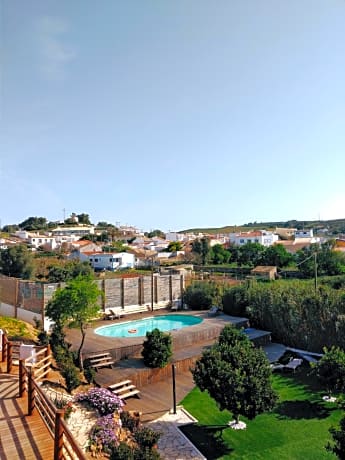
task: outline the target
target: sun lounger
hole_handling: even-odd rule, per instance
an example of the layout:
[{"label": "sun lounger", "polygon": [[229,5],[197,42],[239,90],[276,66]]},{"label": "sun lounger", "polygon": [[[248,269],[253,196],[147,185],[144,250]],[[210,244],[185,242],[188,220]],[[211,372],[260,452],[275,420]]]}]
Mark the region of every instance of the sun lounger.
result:
[{"label": "sun lounger", "polygon": [[209,311],[208,314],[208,316],[214,316],[218,315],[219,311],[219,308],[216,306],[212,306]]},{"label": "sun lounger", "polygon": [[289,363],[285,365],[285,368],[292,369],[294,372],[298,366],[299,367],[302,364],[303,360],[304,359],[294,358]]}]

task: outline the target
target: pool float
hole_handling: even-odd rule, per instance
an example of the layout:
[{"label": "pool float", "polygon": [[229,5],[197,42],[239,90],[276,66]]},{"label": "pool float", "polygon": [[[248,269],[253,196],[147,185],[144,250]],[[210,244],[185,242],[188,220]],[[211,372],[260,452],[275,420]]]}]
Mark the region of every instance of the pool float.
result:
[{"label": "pool float", "polygon": [[128,333],[135,333],[138,331],[135,329],[132,329],[128,330]]}]

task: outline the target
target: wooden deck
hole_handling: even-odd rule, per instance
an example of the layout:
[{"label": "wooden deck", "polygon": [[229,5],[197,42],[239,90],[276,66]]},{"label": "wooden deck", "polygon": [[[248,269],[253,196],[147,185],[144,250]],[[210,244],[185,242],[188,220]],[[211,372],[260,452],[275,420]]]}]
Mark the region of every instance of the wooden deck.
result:
[{"label": "wooden deck", "polygon": [[47,428],[36,410],[31,416],[27,416],[27,398],[18,398],[18,375],[1,373],[0,375],[0,460],[49,460],[54,458],[54,441]]}]

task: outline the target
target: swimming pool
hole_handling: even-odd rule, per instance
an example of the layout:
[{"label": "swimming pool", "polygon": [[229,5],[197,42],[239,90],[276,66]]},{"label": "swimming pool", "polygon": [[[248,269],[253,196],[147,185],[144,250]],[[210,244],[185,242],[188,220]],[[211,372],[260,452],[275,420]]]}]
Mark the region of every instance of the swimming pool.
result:
[{"label": "swimming pool", "polygon": [[128,337],[137,337],[146,336],[146,332],[151,331],[156,328],[165,332],[179,329],[201,323],[203,320],[202,318],[190,315],[177,315],[163,315],[132,321],[105,326],[100,327],[95,330],[96,334],[107,337],[115,337],[119,338]]}]

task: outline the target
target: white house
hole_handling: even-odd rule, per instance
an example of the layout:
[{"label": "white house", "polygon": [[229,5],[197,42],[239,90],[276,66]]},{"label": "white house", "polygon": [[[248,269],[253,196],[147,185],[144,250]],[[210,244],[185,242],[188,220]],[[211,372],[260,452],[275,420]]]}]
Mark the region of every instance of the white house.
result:
[{"label": "white house", "polygon": [[19,230],[15,232],[15,236],[28,242],[31,246],[31,247],[36,249],[40,247],[44,247],[46,249],[54,250],[58,245],[58,244],[54,236],[49,235],[31,232],[24,230]]},{"label": "white house", "polygon": [[104,270],[115,271],[121,269],[134,268],[135,264],[135,258],[134,254],[121,252],[122,253],[107,253],[99,252],[88,256],[89,261],[94,270],[99,271]]},{"label": "white house", "polygon": [[235,233],[229,233],[229,239],[230,243],[235,244],[241,246],[245,245],[247,243],[258,243],[262,245],[267,247],[273,244],[278,241],[279,237],[275,234],[271,232],[264,230],[254,231]]},{"label": "white house", "polygon": [[320,243],[320,238],[318,237],[314,237],[313,233],[313,229],[309,229],[307,230],[296,230],[295,233],[295,242],[308,242],[311,244],[316,243]]},{"label": "white house", "polygon": [[90,225],[78,225],[76,226],[60,226],[53,229],[51,231],[54,236],[69,236],[73,235],[81,237],[90,234],[94,234],[95,232],[94,226]]},{"label": "white house", "polygon": [[45,235],[41,235],[31,234],[28,238],[27,240],[31,246],[37,249],[37,248],[42,247],[46,249],[49,248],[50,250],[54,250],[58,245],[56,241],[55,237],[53,237]]}]

